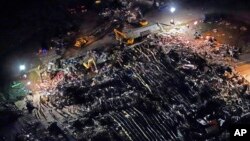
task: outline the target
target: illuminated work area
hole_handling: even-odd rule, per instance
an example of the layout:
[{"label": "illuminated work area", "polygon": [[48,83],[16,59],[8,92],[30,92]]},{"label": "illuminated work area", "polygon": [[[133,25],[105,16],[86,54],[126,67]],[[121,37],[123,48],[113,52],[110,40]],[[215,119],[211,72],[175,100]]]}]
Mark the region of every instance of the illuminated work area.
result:
[{"label": "illuminated work area", "polygon": [[249,123],[250,87],[250,35],[249,28],[250,2],[246,0],[237,1],[233,0],[40,0],[34,1],[2,0],[0,4],[1,8],[0,37],[0,141],[123,141],[205,141],[230,140],[230,130],[232,125]]}]

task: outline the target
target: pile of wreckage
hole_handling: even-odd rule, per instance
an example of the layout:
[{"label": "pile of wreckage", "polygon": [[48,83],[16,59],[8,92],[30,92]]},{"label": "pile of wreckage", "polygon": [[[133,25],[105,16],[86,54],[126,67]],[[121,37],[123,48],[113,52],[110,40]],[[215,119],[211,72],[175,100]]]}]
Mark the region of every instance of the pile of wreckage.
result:
[{"label": "pile of wreckage", "polygon": [[[146,39],[143,43],[130,47],[116,47],[90,53],[86,56],[82,56],[75,59],[79,60],[91,57],[97,62],[93,69],[86,69],[79,61],[75,61],[73,69],[70,72],[70,77],[66,74],[61,82],[58,83],[56,88],[45,100],[42,96],[38,107],[34,108],[33,113],[38,120],[48,125],[49,132],[43,131],[43,136],[37,136],[35,130],[26,130],[28,135],[38,139],[57,140],[92,140],[96,141],[101,140],[122,140],[139,141],[162,140],[178,140],[182,141],[189,140],[225,140],[229,138],[229,128],[231,124],[245,122],[249,122],[250,91],[248,83],[241,76],[237,75],[231,66],[215,61],[219,58],[213,58],[214,61],[207,61],[206,54],[201,54],[192,50],[192,44],[183,43],[178,37],[167,35],[153,36]],[[99,56],[102,56],[102,61],[97,61]],[[209,52],[211,55],[215,52]],[[226,55],[222,55],[218,57],[223,57]]]}]

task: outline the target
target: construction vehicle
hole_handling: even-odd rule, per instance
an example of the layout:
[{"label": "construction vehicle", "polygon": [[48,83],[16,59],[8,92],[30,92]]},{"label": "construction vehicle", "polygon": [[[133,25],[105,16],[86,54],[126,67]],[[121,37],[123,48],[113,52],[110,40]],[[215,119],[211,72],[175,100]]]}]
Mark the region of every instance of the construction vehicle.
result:
[{"label": "construction vehicle", "polygon": [[146,26],[148,25],[148,21],[144,19],[143,19],[139,21],[139,24],[141,27]]},{"label": "construction vehicle", "polygon": [[81,37],[77,38],[74,44],[75,47],[79,48],[85,45],[88,41],[85,37]]},{"label": "construction vehicle", "polygon": [[92,67],[96,68],[94,69],[97,70],[96,64],[93,58],[89,59],[88,60],[88,61],[83,63],[83,66],[88,70],[92,68]]},{"label": "construction vehicle", "polygon": [[123,42],[124,42],[128,45],[132,45],[134,43],[134,39],[132,38],[128,38],[125,33],[122,32],[116,29],[114,29],[115,36],[116,40]]}]

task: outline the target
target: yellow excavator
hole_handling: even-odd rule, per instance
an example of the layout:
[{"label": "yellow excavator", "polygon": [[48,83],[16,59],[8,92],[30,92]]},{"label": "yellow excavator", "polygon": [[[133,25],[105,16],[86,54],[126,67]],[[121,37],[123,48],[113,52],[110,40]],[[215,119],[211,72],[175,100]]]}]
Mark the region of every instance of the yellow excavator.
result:
[{"label": "yellow excavator", "polygon": [[149,24],[147,20],[143,19],[139,21],[139,25],[142,27],[147,26]]},{"label": "yellow excavator", "polygon": [[78,38],[77,38],[74,44],[75,47],[79,48],[83,46],[88,42],[86,38],[84,37],[80,37]]},{"label": "yellow excavator", "polygon": [[127,45],[131,45],[134,44],[134,39],[132,38],[128,38],[125,33],[122,32],[116,29],[114,29],[115,36],[116,40],[125,42]]},{"label": "yellow excavator", "polygon": [[96,71],[97,69],[96,64],[93,58],[90,58],[88,61],[83,63],[83,66],[88,70],[92,68],[93,67],[94,67]]}]

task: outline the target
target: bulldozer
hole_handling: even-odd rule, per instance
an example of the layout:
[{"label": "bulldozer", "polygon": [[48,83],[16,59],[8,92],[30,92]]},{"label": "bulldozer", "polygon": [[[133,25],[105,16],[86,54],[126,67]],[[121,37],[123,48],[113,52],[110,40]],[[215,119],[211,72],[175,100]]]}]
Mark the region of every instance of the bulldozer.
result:
[{"label": "bulldozer", "polygon": [[134,44],[134,39],[132,38],[128,38],[125,33],[122,32],[116,29],[114,29],[115,36],[116,40],[123,42],[124,42],[128,45],[130,45]]},{"label": "bulldozer", "polygon": [[84,37],[81,37],[77,38],[74,44],[75,47],[79,48],[87,44],[88,40]]}]

